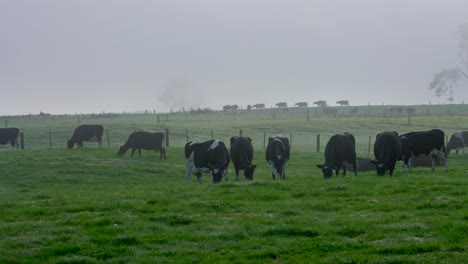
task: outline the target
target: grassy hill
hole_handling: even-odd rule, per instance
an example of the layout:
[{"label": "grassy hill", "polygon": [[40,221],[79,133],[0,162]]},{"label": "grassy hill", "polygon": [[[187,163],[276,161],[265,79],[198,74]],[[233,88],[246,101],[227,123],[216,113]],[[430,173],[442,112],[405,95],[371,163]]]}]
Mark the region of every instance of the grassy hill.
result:
[{"label": "grassy hill", "polygon": [[[42,116],[8,117],[8,125],[21,128],[25,136],[25,150],[12,151],[5,147],[0,149],[0,263],[338,263],[466,263],[468,240],[467,155],[449,155],[449,172],[439,167],[433,173],[428,167],[403,172],[399,165],[393,176],[378,177],[374,171],[325,179],[314,165],[323,163],[323,153],[316,153],[316,135],[320,134],[322,152],[329,137],[338,132],[349,131],[356,135],[358,156],[368,156],[369,137],[384,130],[395,130],[401,133],[440,127],[448,134],[466,129],[468,117],[463,115],[433,115],[412,117],[409,126],[406,117],[334,117],[316,116],[308,121],[302,116],[268,118],[269,112],[254,119],[228,113],[172,113],[167,122],[161,114],[159,125],[155,114],[109,115],[79,116],[79,123],[102,123],[109,132],[110,146],[98,151],[97,144],[87,143],[83,149],[65,149],[66,141],[78,124],[78,116]],[[226,140],[240,131],[254,139],[254,163],[258,165],[253,181],[236,180],[231,167],[230,180],[214,185],[206,174],[204,184],[198,184],[193,176],[190,184],[185,184],[183,150],[187,131],[190,140],[211,139],[211,129],[215,137]],[[167,151],[168,160],[159,160],[159,153],[144,150],[141,158],[116,157],[117,148],[135,130],[162,131],[169,128],[170,146]],[[285,181],[273,181],[268,165],[264,159],[263,135],[281,134],[293,137],[291,158]],[[53,146],[49,148],[49,131],[51,131]]]}]

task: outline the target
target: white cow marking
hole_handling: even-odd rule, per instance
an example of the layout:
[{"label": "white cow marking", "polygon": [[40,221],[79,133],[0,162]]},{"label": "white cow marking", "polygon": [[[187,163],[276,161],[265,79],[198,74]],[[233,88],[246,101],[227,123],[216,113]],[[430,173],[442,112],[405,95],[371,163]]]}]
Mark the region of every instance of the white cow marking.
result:
[{"label": "white cow marking", "polygon": [[220,140],[215,140],[211,145],[208,150],[211,150],[217,148],[220,142],[218,141]]}]

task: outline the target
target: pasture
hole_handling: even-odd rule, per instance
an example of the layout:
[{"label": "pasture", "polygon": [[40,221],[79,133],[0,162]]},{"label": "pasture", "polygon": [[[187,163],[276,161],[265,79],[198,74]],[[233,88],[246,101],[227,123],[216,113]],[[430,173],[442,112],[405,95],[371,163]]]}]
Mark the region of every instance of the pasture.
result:
[{"label": "pasture", "polygon": [[[402,133],[439,127],[448,134],[466,129],[468,117],[461,115],[413,116],[409,126],[405,116],[387,117],[315,117],[306,122],[303,115],[282,116],[254,118],[221,113],[196,115],[179,112],[157,123],[155,115],[80,116],[80,123],[101,123],[109,132],[109,148],[104,138],[104,150],[98,150],[96,143],[85,143],[85,149],[65,149],[67,140],[78,123],[77,116],[10,117],[7,124],[21,128],[25,135],[25,150],[11,151],[5,146],[0,151],[0,263],[284,263],[465,263],[468,255],[467,163],[468,155],[449,155],[449,173],[439,167],[433,172],[428,168],[417,168],[403,173],[400,162],[393,176],[378,177],[375,172],[362,172],[355,176],[351,173],[325,180],[315,165],[323,163],[323,153],[316,152],[316,135],[321,134],[321,152],[333,133],[348,131],[356,136],[358,157],[368,157],[368,138],[384,130],[395,130]],[[193,176],[189,185],[184,182],[183,146],[187,140],[206,140],[211,138],[211,129],[215,137],[226,141],[243,130],[244,135],[252,137],[255,149],[254,163],[258,165],[253,181],[236,180],[231,166],[230,180],[214,185],[208,175],[204,175],[205,182],[199,185]],[[129,134],[136,130],[161,131],[170,130],[170,146],[167,150],[167,161],[159,160],[158,152],[142,151],[142,158],[116,157],[118,146],[124,143]],[[263,138],[264,134],[292,136],[292,150],[285,181],[273,181],[264,157]],[[52,130],[53,144],[50,149],[48,134]]]}]

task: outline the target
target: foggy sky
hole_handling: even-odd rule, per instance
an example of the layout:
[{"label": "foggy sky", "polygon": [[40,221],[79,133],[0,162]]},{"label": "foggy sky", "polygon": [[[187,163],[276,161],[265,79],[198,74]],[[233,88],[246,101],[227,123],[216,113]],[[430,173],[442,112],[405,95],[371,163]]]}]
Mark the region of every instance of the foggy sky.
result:
[{"label": "foggy sky", "polygon": [[[464,0],[301,0],[101,0],[0,0],[0,115],[51,113],[91,113],[153,110],[166,112],[171,108],[208,107],[219,110],[224,104],[238,104],[244,107],[248,104],[264,103],[269,107],[282,100],[291,105],[300,101],[326,100],[333,106],[337,100],[348,99],[351,105],[406,104],[448,103],[446,97],[438,98],[427,87],[434,73],[441,69],[455,67],[457,60],[457,43],[456,26],[467,22],[468,1]],[[461,82],[455,92],[455,103],[468,102],[468,82]]]}]

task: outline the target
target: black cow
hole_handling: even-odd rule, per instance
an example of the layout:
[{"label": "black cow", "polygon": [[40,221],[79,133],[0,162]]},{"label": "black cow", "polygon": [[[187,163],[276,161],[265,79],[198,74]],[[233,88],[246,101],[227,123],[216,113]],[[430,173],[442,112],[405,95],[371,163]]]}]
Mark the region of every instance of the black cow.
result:
[{"label": "black cow", "polygon": [[231,159],[234,166],[235,167],[236,179],[239,180],[239,171],[244,169],[244,175],[246,179],[251,180],[253,179],[253,175],[256,165],[252,165],[253,154],[253,150],[252,141],[250,137],[244,137],[238,136],[240,137],[231,137],[230,142],[231,143],[230,152]]},{"label": "black cow", "polygon": [[288,138],[280,136],[274,136],[269,138],[268,144],[266,150],[266,161],[271,165],[272,175],[273,179],[284,179],[286,175],[285,169],[288,162],[290,158],[290,146]]},{"label": "black cow", "polygon": [[308,103],[306,102],[299,102],[295,104],[295,106],[302,107],[308,107]]},{"label": "black cow", "polygon": [[372,163],[376,165],[377,176],[383,176],[388,169],[390,176],[392,176],[397,160],[399,160],[401,156],[401,144],[400,139],[397,132],[384,132],[376,135],[376,140],[374,146],[374,151],[375,159],[370,161]]},{"label": "black cow", "polygon": [[403,161],[403,167],[407,167],[410,168],[410,164],[409,162],[410,158],[415,157],[421,155],[431,156],[432,160],[432,170],[434,171],[435,167],[435,163],[438,162],[444,165],[446,172],[448,169],[446,156],[445,151],[444,138],[445,136],[443,131],[439,129],[435,129],[428,131],[412,132],[400,135],[402,154],[401,158]]},{"label": "black cow", "polygon": [[333,174],[334,169],[337,176],[341,167],[343,168],[343,175],[346,175],[347,162],[352,164],[355,175],[357,175],[356,168],[356,162],[355,139],[352,134],[346,132],[343,134],[337,134],[333,135],[327,143],[324,156],[325,156],[325,164],[316,166],[321,169],[325,178],[330,178]]},{"label": "black cow", "polygon": [[446,152],[447,156],[449,154],[451,150],[455,149],[456,150],[456,154],[458,154],[458,153],[461,148],[463,155],[464,153],[464,147],[468,145],[468,131],[462,131],[460,132],[454,133],[447,144],[446,148]]},{"label": "black cow", "polygon": [[215,183],[221,182],[223,176],[227,180],[228,169],[230,158],[228,151],[223,141],[217,140],[211,140],[200,143],[190,142],[185,145],[185,160],[186,164],[185,177],[187,183],[189,183],[189,179],[190,173],[195,174],[199,182],[202,183],[202,173],[212,172],[212,181]]},{"label": "black cow", "polygon": [[141,157],[141,149],[148,150],[153,150],[160,151],[160,159],[166,159],[166,152],[164,146],[164,133],[158,132],[154,133],[139,131],[131,134],[128,138],[125,144],[121,146],[117,154],[117,155],[121,156],[125,154],[128,149],[132,149],[131,157],[132,157],[137,149],[139,157]]},{"label": "black cow", "polygon": [[349,105],[349,101],[347,100],[339,100],[341,101],[337,101],[336,104],[340,104],[342,106],[348,106]]},{"label": "black cow", "polygon": [[95,142],[97,141],[101,150],[102,146],[102,137],[103,131],[104,129],[102,125],[79,125],[75,130],[70,140],[68,140],[67,144],[69,149],[73,148],[75,144],[77,144],[79,149],[83,147],[83,143],[84,141]]},{"label": "black cow", "polygon": [[19,146],[18,142],[19,132],[20,132],[18,128],[0,128],[0,144],[2,145],[11,144],[12,148],[18,148]]}]

